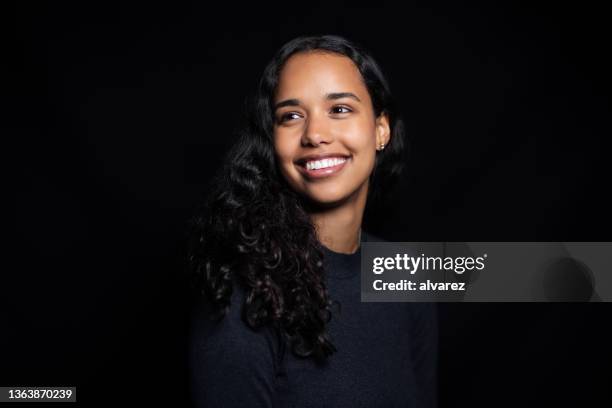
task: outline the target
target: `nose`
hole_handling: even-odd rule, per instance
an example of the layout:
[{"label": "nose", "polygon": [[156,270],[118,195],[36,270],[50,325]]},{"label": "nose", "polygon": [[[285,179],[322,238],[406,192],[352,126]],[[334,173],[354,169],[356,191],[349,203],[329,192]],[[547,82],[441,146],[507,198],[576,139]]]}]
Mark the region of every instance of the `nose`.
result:
[{"label": "nose", "polygon": [[306,126],[302,136],[302,146],[317,146],[321,143],[330,143],[332,140],[332,133],[326,116],[324,115],[316,116],[318,115],[311,115],[306,122]]}]

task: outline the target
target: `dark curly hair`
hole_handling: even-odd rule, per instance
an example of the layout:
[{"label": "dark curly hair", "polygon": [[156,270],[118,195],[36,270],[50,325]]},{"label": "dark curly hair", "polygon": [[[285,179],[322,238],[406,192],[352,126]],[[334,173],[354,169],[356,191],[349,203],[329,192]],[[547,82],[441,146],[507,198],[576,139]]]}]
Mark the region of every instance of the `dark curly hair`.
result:
[{"label": "dark curly hair", "polygon": [[329,298],[324,278],[323,250],[302,199],[289,186],[277,167],[273,143],[273,98],[284,63],[295,53],[313,51],[329,52],[349,57],[359,69],[372,101],[375,115],[387,113],[392,135],[386,149],[377,152],[374,170],[371,175],[368,202],[380,197],[392,187],[400,176],[405,161],[406,145],[403,123],[395,111],[388,84],[380,68],[368,52],[358,45],[339,36],[324,35],[298,37],[282,46],[265,68],[255,94],[249,101],[245,124],[238,134],[238,139],[226,156],[222,167],[210,183],[206,200],[191,221],[189,234],[188,265],[193,278],[193,288],[210,303],[215,318],[222,318],[229,310],[234,284],[242,285],[246,294],[242,311],[243,321],[254,329],[270,324],[281,333],[296,356],[312,358],[319,363],[336,350],[327,333],[326,326],[331,319],[333,302]]}]

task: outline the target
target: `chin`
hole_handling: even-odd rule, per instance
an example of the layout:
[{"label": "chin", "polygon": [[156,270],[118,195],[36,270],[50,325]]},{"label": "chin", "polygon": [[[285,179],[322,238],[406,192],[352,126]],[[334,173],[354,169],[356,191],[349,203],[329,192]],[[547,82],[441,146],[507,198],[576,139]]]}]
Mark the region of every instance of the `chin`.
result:
[{"label": "chin", "polygon": [[324,199],[316,197],[309,196],[310,201],[317,205],[318,205],[322,207],[334,207],[341,204],[346,199],[344,198],[338,198],[336,199],[332,198],[328,198]]},{"label": "chin", "polygon": [[350,194],[336,191],[325,191],[321,191],[313,192],[314,191],[306,192],[305,195],[311,202],[317,205],[324,207],[332,207],[340,204],[344,202],[351,196]]}]

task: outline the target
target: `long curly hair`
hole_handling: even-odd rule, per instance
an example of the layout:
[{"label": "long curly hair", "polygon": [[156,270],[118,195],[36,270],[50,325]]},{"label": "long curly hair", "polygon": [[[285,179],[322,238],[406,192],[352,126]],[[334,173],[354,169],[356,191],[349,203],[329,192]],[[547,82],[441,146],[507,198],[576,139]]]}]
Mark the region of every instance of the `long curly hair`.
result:
[{"label": "long curly hair", "polygon": [[246,293],[242,310],[243,321],[254,330],[269,324],[281,333],[296,357],[311,357],[318,363],[336,351],[325,328],[332,315],[333,303],[325,286],[324,253],[302,199],[288,184],[278,169],[274,153],[273,136],[273,98],[283,66],[290,56],[300,52],[321,51],[343,55],[351,59],[359,70],[372,100],[375,116],[386,113],[389,118],[391,137],[386,149],[377,152],[374,168],[369,181],[368,203],[389,191],[401,175],[407,148],[402,120],[396,112],[387,81],[378,65],[369,53],[360,46],[337,35],[300,36],[282,46],[265,68],[255,92],[249,101],[246,119],[236,142],[227,154],[222,166],[210,183],[206,199],[190,222],[188,264],[196,294],[203,297],[210,304],[213,318],[223,318],[229,310],[234,285],[242,285]]}]

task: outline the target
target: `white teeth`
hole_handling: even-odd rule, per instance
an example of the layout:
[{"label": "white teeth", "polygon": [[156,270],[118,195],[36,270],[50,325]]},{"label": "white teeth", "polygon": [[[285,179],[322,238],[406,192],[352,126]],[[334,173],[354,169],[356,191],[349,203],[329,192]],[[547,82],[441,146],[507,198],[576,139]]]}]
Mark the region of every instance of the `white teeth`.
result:
[{"label": "white teeth", "polygon": [[313,161],[308,161],[306,164],[306,168],[309,170],[325,168],[335,166],[346,161],[346,159],[344,158],[330,158],[332,159],[328,159]]}]

